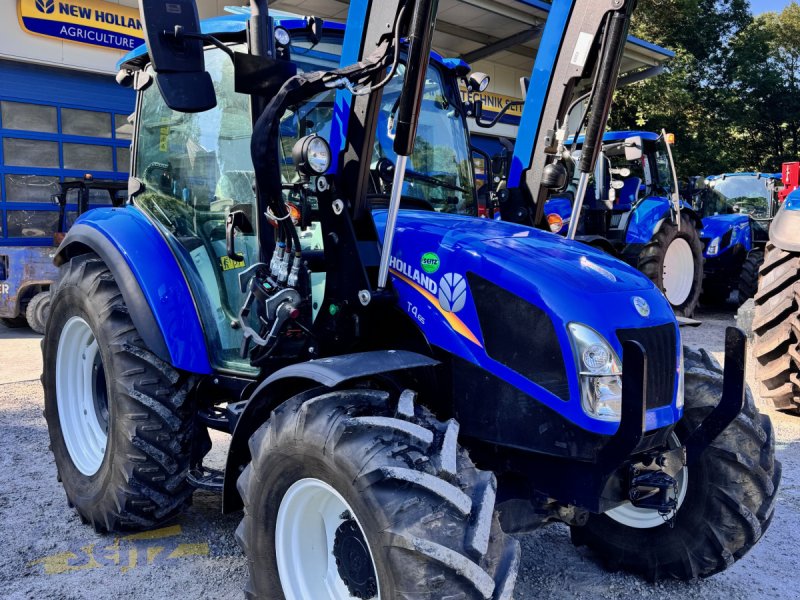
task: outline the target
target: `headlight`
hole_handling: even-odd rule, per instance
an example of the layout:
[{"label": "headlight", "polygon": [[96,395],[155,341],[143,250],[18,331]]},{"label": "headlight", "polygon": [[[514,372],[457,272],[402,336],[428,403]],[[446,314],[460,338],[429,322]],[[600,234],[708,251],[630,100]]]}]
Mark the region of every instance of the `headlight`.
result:
[{"label": "headlight", "polygon": [[707,252],[708,256],[713,256],[718,254],[721,239],[722,238],[718,237],[713,238],[708,247]]},{"label": "headlight", "polygon": [[613,349],[601,335],[587,326],[571,322],[568,327],[574,355],[579,371],[582,407],[585,413],[595,419],[610,421],[619,421],[621,417],[622,389],[622,375],[621,362]]},{"label": "headlight", "polygon": [[298,170],[305,175],[310,176],[316,176],[324,174],[330,166],[331,162],[331,152],[330,147],[325,139],[315,134],[304,137],[297,141],[292,151],[293,162]]}]

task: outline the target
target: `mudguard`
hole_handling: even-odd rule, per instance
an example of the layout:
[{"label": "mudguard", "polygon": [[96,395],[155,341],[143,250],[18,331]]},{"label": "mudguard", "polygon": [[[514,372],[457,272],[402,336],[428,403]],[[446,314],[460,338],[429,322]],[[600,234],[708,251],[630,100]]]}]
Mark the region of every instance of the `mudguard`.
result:
[{"label": "mudguard", "polygon": [[790,194],[785,201],[776,215],[770,227],[770,241],[776,246],[782,250],[790,252],[800,252],[800,190]]},{"label": "mudguard", "polygon": [[343,383],[371,376],[425,367],[433,367],[439,364],[437,360],[421,354],[400,350],[387,350],[350,354],[293,364],[277,371],[264,380],[253,392],[238,417],[229,447],[225,471],[222,506],[223,514],[242,509],[242,502],[236,486],[237,479],[251,458],[248,445],[251,436],[268,419],[271,412],[282,402],[301,393],[313,390],[312,395],[317,395],[319,388],[333,389]]},{"label": "mudguard", "polygon": [[92,252],[97,254],[110,269],[121,291],[132,319],[144,342],[153,353],[176,368],[198,374],[208,374],[212,372],[204,333],[195,303],[180,267],[165,239],[154,224],[134,206],[122,208],[96,209],[82,215],[72,227],[57,251],[54,261],[58,267],[76,256]]}]

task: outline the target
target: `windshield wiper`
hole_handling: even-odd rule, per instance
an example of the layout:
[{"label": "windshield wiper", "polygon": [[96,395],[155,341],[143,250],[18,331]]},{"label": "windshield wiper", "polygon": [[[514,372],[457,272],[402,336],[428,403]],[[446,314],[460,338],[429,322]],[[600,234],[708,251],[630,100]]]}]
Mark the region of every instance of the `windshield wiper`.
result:
[{"label": "windshield wiper", "polygon": [[412,179],[427,183],[463,193],[469,193],[469,190],[428,175],[423,174],[406,168],[406,177]]}]

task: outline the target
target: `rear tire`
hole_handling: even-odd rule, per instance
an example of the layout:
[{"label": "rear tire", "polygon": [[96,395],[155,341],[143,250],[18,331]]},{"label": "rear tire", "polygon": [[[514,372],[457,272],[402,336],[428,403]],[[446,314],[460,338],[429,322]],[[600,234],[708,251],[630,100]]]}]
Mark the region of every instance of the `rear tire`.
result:
[{"label": "rear tire", "polygon": [[641,252],[638,259],[638,269],[642,272],[664,293],[677,315],[689,318],[693,316],[701,295],[703,276],[703,246],[693,220],[687,214],[681,213],[681,230],[667,219],[659,230]]},{"label": "rear tire", "polygon": [[120,290],[107,266],[94,254],[74,258],[61,268],[61,279],[53,293],[50,319],[43,343],[45,415],[59,478],[63,485],[70,505],[99,532],[148,529],[171,519],[189,504],[193,490],[186,482],[194,433],[194,413],[189,393],[192,380],[156,357],[145,345],[132,322]]},{"label": "rear tire", "polygon": [[[696,464],[686,468],[686,482],[685,496],[674,518],[673,525],[649,521],[641,528],[625,525],[606,514],[590,516],[585,527],[572,527],[572,539],[575,544],[588,546],[607,567],[640,574],[652,581],[667,578],[690,580],[715,574],[725,569],[744,556],[759,540],[771,522],[781,475],[781,466],[774,456],[774,435],[769,417],[758,413],[748,388],[744,409],[704,452]],[[685,349],[685,412],[677,430],[681,437],[696,428],[717,404],[722,393],[722,369],[706,352]]]},{"label": "rear tire", "polygon": [[44,334],[47,321],[49,315],[50,299],[51,299],[49,291],[37,293],[29,302],[26,309],[26,317],[29,327],[35,332],[39,334]]},{"label": "rear tire", "polygon": [[[457,442],[457,422],[439,423],[424,409],[412,405],[413,393],[404,392],[406,410],[391,409],[387,392],[368,389],[302,394],[280,406],[250,440],[252,460],[240,477],[237,485],[246,507],[236,536],[248,559],[249,577],[245,590],[248,598],[276,598],[282,589],[285,600],[359,598],[397,599],[416,598],[511,599],[521,553],[518,542],[502,532],[494,508],[496,481],[493,474],[477,470]],[[327,504],[346,509],[320,518],[324,511],[304,509],[304,505],[321,505],[315,494],[327,494]]]},{"label": "rear tire", "polygon": [[754,353],[756,360],[756,378],[760,383],[760,396],[763,401],[776,409],[800,412],[800,253],[785,252],[768,242],[755,302],[755,315],[753,320],[754,340]]}]

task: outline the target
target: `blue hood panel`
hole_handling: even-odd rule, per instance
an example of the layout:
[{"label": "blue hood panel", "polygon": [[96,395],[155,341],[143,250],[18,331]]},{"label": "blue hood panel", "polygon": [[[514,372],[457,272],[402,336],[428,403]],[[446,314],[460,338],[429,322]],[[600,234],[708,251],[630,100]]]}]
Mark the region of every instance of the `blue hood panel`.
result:
[{"label": "blue hood panel", "polygon": [[[393,284],[399,298],[399,305],[420,328],[430,343],[483,368],[564,415],[581,427],[597,433],[610,434],[616,430],[617,424],[590,419],[581,409],[576,367],[567,330],[569,322],[580,322],[596,330],[623,356],[616,329],[651,327],[668,323],[677,325],[672,310],[663,295],[645,276],[626,264],[582,243],[567,240],[558,235],[511,223],[423,211],[401,210],[399,216],[390,266]],[[562,399],[488,356],[484,349],[480,323],[468,282],[468,273],[476,274],[544,311],[553,323],[569,379],[569,399]],[[648,412],[647,430],[674,423],[680,415],[673,405]],[[632,296],[642,297],[650,305],[650,316],[642,317],[634,307]],[[380,238],[385,234],[386,210],[375,210],[373,216]]]}]

